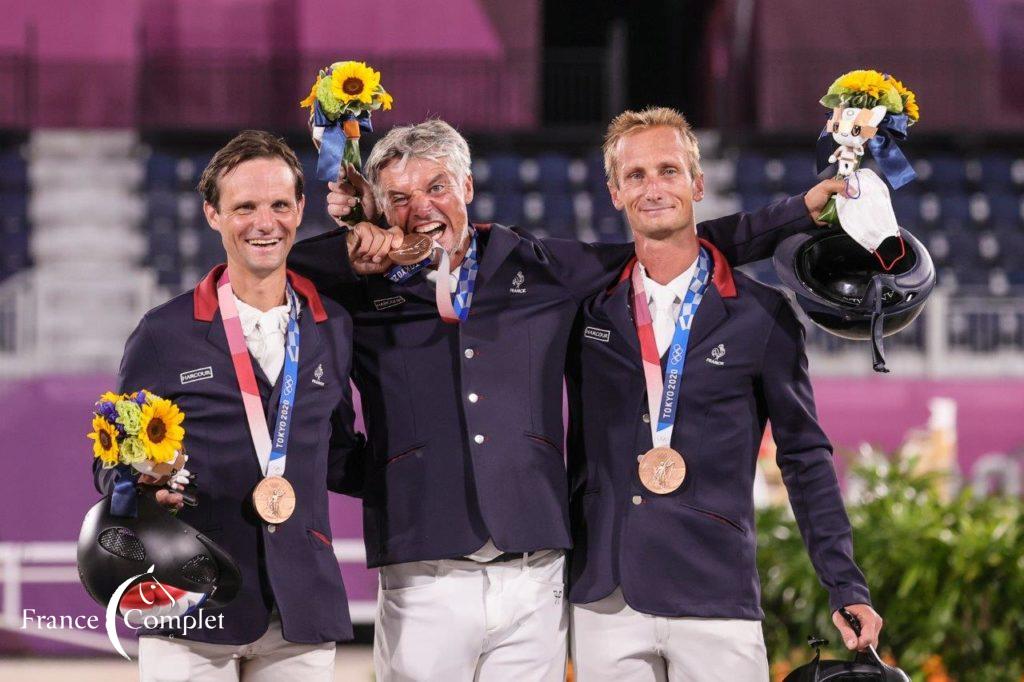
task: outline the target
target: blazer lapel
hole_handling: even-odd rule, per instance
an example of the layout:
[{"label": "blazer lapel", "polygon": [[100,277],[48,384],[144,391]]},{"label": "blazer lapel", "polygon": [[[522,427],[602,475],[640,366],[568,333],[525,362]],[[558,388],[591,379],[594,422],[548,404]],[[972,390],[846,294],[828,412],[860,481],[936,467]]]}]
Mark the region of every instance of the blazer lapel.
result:
[{"label": "blazer lapel", "polygon": [[728,313],[721,295],[715,285],[709,285],[706,290],[692,322],[691,330],[687,348],[688,353],[695,348],[713,331],[728,319]]},{"label": "blazer lapel", "polygon": [[628,278],[613,287],[603,307],[618,333],[625,341],[630,349],[629,356],[638,368],[642,368],[642,362],[640,345],[632,312],[632,287]]},{"label": "blazer lapel", "polygon": [[507,258],[519,241],[519,237],[509,229],[500,225],[494,224],[485,229],[477,228],[478,249],[480,261],[477,275],[476,288],[478,292],[485,285]]},{"label": "blazer lapel", "polygon": [[223,353],[230,356],[230,351],[227,340],[220,311],[217,309],[211,321],[206,340]]}]

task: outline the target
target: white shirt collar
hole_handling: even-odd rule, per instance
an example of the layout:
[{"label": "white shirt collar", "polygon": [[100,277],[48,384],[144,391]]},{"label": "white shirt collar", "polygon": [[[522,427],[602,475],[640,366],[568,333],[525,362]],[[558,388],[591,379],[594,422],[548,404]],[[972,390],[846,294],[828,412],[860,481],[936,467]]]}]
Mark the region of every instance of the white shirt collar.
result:
[{"label": "white shirt collar", "polygon": [[693,263],[683,272],[664,286],[649,277],[643,263],[638,263],[644,279],[644,287],[647,294],[649,304],[657,298],[673,296],[681,302],[685,297],[696,270],[698,259],[694,259]]},{"label": "white shirt collar", "polygon": [[274,307],[267,311],[262,311],[257,308],[246,303],[236,296],[235,300],[243,330],[243,334],[247,337],[252,334],[257,324],[264,333],[273,331],[286,332],[291,305],[287,297],[285,304]]}]

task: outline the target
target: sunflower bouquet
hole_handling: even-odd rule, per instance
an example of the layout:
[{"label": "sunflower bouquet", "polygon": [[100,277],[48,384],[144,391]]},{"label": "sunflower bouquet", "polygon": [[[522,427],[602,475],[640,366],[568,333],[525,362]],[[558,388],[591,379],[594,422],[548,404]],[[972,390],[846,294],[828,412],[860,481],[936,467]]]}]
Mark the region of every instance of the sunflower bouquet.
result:
[{"label": "sunflower bouquet", "polygon": [[102,463],[103,468],[113,468],[119,465],[130,466],[143,473],[161,475],[164,470],[169,474],[175,467],[176,461],[182,457],[182,445],[185,433],[182,423],[185,416],[174,403],[147,390],[124,394],[104,393],[96,403],[92,423],[93,431],[87,435],[93,442],[93,453]]},{"label": "sunflower bouquet", "polygon": [[172,402],[148,391],[141,390],[136,392],[119,394],[106,391],[96,402],[92,422],[92,432],[86,435],[93,441],[94,458],[99,459],[103,468],[115,470],[114,486],[111,492],[111,513],[120,516],[135,516],[135,486],[139,472],[156,478],[171,477],[170,489],[182,493],[186,504],[195,505],[194,490],[187,489],[193,477],[184,467],[187,457],[183,451],[184,429],[182,425],[186,415]]},{"label": "sunflower bouquet", "polygon": [[[343,164],[350,163],[359,168],[361,164],[359,141],[362,131],[372,132],[371,111],[391,109],[393,98],[380,84],[381,75],[363,62],[343,61],[320,70],[308,96],[299,105],[310,110],[309,122],[314,143],[319,152],[317,176],[320,181],[333,181],[338,178]],[[361,207],[357,206],[348,219],[352,222],[358,222],[364,218]]]},{"label": "sunflower bouquet", "polygon": [[[897,189],[915,178],[916,174],[897,144],[906,139],[908,129],[918,121],[920,116],[915,94],[894,77],[874,70],[855,70],[842,75],[833,82],[819,102],[833,111],[819,136],[817,160],[819,173],[833,163],[837,164],[837,178],[848,179],[856,174],[866,147],[893,189]],[[835,224],[838,220],[835,197],[831,198],[819,219]]]}]

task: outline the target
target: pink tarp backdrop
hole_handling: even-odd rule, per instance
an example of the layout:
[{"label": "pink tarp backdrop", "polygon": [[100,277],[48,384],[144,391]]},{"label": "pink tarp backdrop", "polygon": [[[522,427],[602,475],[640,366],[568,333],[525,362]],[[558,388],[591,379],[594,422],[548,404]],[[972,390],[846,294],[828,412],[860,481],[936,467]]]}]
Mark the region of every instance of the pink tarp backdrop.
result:
[{"label": "pink tarp backdrop", "polygon": [[[539,1],[525,2],[526,11],[513,14],[496,9],[493,0],[449,0],[444,3],[423,3],[410,0],[380,0],[368,3],[317,0],[101,0],[85,3],[69,0],[30,3],[25,0],[0,0],[0,54],[35,59],[32,127],[129,127],[137,123],[141,67],[156,69],[155,78],[167,78],[164,72],[185,68],[170,84],[145,100],[151,106],[162,97],[196,101],[177,125],[222,128],[238,127],[251,105],[236,97],[223,108],[236,107],[236,117],[202,113],[202,101],[226,90],[222,78],[252,79],[246,89],[266,107],[289,106],[305,96],[316,69],[305,63],[359,58],[388,65],[393,58],[407,60],[384,77],[399,106],[387,124],[441,114],[459,124],[464,117],[472,128],[531,126],[536,123],[536,58],[539,48]],[[460,102],[463,93],[499,99],[507,114],[496,124],[479,114],[480,102]],[[487,91],[467,70],[479,69],[500,85],[499,93]],[[236,72],[247,63],[260,74]],[[268,66],[282,68],[283,72],[265,73]],[[495,15],[509,26],[495,26]],[[159,63],[143,61],[147,57],[160,57]],[[188,102],[172,101],[171,106],[186,106]],[[303,119],[296,105],[296,121]],[[7,95],[25,97],[24,91]]]}]

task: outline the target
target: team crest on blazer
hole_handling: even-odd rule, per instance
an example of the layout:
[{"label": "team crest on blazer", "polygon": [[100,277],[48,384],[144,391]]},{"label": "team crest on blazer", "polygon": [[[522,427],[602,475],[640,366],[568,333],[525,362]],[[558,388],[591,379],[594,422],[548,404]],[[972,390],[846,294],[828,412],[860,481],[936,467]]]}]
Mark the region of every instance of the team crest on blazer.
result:
[{"label": "team crest on blazer", "polygon": [[587,338],[606,343],[610,342],[610,330],[601,329],[595,327],[589,326],[585,328],[584,337]]},{"label": "team crest on blazer", "polygon": [[312,383],[316,385],[322,387],[326,384],[323,382],[324,370],[322,363],[320,363],[316,368],[313,376]]},{"label": "team crest on blazer", "polygon": [[376,310],[380,311],[396,307],[405,303],[404,297],[399,295],[389,297],[380,299],[374,299],[373,304]]},{"label": "team crest on blazer", "polygon": [[726,349],[724,344],[720,343],[710,351],[710,356],[706,358],[706,362],[719,366],[725,365],[722,359],[726,353]]},{"label": "team crest on blazer", "polygon": [[520,269],[515,275],[512,280],[509,292],[515,294],[526,294],[525,281],[525,277],[522,271]]}]

